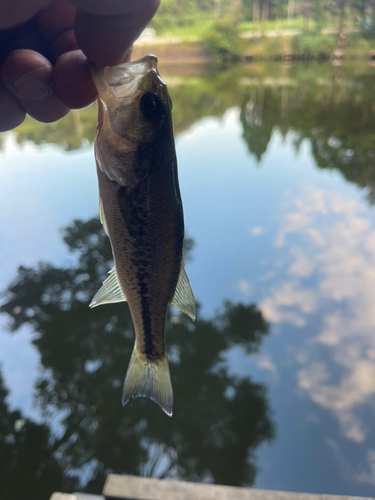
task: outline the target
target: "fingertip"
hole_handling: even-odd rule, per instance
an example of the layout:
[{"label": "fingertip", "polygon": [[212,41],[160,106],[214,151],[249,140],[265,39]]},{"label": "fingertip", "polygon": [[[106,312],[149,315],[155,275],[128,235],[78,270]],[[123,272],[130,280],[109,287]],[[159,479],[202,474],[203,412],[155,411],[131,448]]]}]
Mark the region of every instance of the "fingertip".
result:
[{"label": "fingertip", "polygon": [[62,53],[78,49],[78,46],[75,39],[74,28],[76,8],[65,0],[54,0],[54,2],[48,7],[39,13],[36,17],[36,24],[46,40],[50,43],[50,49],[52,55],[55,61]]},{"label": "fingertip", "polygon": [[46,123],[50,123],[55,122],[59,120],[68,114],[70,110],[60,99],[53,94],[48,100],[44,102],[39,104],[31,103],[25,106],[27,112],[31,117],[40,122]]},{"label": "fingertip", "polygon": [[1,108],[0,117],[0,132],[8,131],[20,125],[24,121],[26,114],[24,110],[18,101],[0,84],[0,110]]},{"label": "fingertip", "polygon": [[72,28],[67,30],[62,33],[51,42],[52,53],[56,62],[59,56],[65,53],[73,51],[78,50],[78,46],[75,37],[74,29]]},{"label": "fingertip", "polygon": [[7,57],[1,67],[0,76],[7,86],[11,86],[28,72],[35,70],[42,70],[50,74],[52,70],[52,65],[48,59],[38,52],[30,49],[18,49],[16,50],[12,50]]},{"label": "fingertip", "polygon": [[[54,92],[52,81],[52,72],[53,68],[50,62],[40,54],[36,52],[24,49],[11,52],[1,69],[1,80],[6,90],[11,94],[13,98],[25,112],[35,119],[42,122],[51,122],[56,121],[64,116],[69,112],[69,108],[58,98]],[[1,108],[1,114],[5,116],[5,112]]]},{"label": "fingertip", "polygon": [[57,60],[53,72],[53,84],[56,95],[71,109],[79,109],[87,106],[93,102],[96,98],[97,94],[96,88],[91,78],[88,62],[86,56],[79,50],[75,50],[61,55]]}]

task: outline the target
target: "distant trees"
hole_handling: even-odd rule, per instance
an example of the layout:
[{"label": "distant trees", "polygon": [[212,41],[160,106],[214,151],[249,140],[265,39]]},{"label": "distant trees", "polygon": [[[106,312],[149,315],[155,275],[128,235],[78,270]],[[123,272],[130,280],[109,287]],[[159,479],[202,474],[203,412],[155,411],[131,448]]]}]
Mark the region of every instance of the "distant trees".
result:
[{"label": "distant trees", "polygon": [[164,0],[152,24],[159,33],[180,26],[187,26],[201,23],[205,20],[210,21],[215,16],[225,16],[233,9],[233,5],[238,3],[240,14],[240,20],[244,22],[252,22],[254,28],[265,30],[270,21],[277,23],[273,27],[278,28],[281,23],[284,28],[298,27],[308,31],[319,31],[323,27],[330,28],[341,33],[347,28],[351,29],[355,28],[360,29],[372,26],[375,9],[375,0],[238,0],[234,1],[226,0]]}]

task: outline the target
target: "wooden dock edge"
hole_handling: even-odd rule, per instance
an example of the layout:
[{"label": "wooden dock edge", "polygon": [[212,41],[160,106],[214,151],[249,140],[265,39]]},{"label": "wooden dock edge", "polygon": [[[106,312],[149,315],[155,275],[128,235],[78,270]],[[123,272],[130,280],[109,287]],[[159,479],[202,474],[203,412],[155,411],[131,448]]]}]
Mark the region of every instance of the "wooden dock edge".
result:
[{"label": "wooden dock edge", "polygon": [[105,500],[103,496],[99,495],[95,495],[79,493],[68,494],[59,492],[54,492],[50,498],[50,500]]},{"label": "wooden dock edge", "polygon": [[108,476],[103,490],[103,494],[106,500],[218,500],[375,500],[363,497],[355,497],[319,494],[294,493],[281,491],[263,490],[207,484],[195,483],[180,481],[170,481],[140,477],[113,474]]},{"label": "wooden dock edge", "polygon": [[311,494],[235,487],[179,481],[170,481],[140,477],[113,474],[108,476],[103,491],[103,496],[80,493],[67,494],[58,492],[52,494],[50,500],[375,500],[375,498],[319,494]]}]

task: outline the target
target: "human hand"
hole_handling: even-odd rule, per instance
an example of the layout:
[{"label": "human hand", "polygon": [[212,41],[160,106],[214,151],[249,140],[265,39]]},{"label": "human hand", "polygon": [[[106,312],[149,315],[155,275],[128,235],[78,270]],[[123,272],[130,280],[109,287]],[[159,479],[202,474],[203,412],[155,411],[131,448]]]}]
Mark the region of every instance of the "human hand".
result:
[{"label": "human hand", "polygon": [[71,108],[83,108],[95,100],[97,93],[90,75],[88,60],[100,66],[111,66],[130,60],[131,46],[157,11],[160,0],[1,0],[0,5],[0,131],[10,130],[20,124],[27,114],[42,122],[53,122],[67,114]]}]

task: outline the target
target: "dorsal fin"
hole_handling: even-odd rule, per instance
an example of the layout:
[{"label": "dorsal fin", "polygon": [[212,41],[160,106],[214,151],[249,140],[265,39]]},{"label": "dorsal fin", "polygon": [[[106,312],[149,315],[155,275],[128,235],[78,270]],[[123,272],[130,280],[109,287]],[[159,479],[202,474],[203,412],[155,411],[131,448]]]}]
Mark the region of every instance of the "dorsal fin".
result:
[{"label": "dorsal fin", "polygon": [[179,309],[194,321],[196,317],[196,309],[194,296],[185,270],[183,261],[181,261],[181,266],[180,273],[177,285],[173,299],[170,303]]},{"label": "dorsal fin", "polygon": [[92,308],[104,304],[111,303],[115,303],[119,302],[126,301],[126,298],[120,286],[115,268],[114,267],[109,271],[109,275],[103,283],[102,287],[101,287],[92,300],[89,306]]}]

